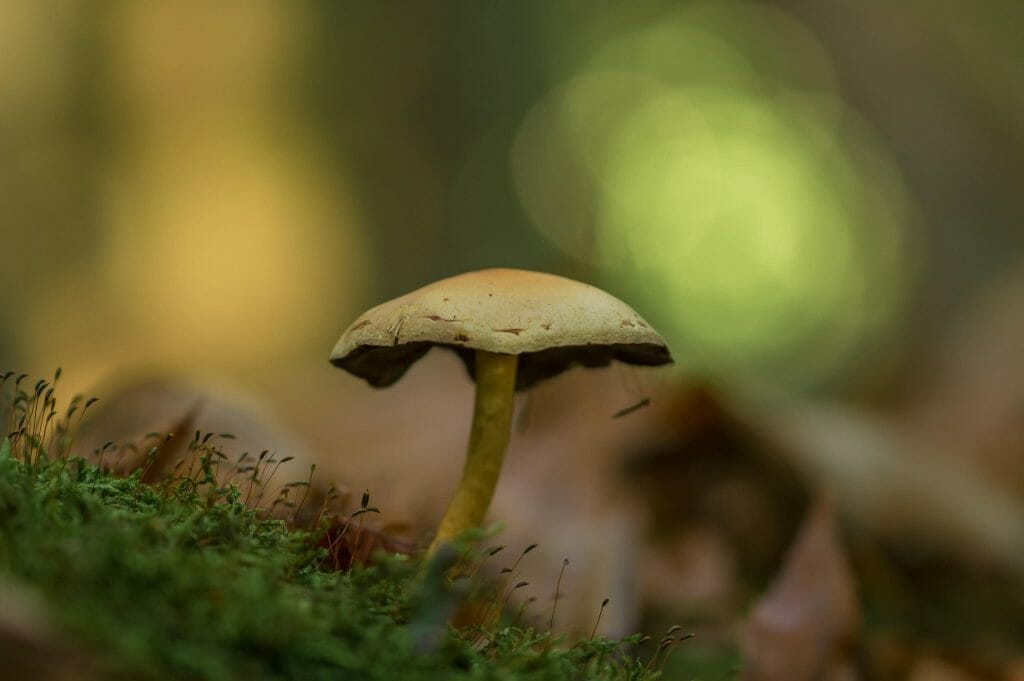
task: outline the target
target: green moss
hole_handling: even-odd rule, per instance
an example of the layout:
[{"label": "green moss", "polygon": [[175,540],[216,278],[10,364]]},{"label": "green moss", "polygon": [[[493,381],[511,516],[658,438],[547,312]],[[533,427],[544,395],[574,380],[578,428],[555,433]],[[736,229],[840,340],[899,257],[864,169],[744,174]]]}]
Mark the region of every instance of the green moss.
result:
[{"label": "green moss", "polygon": [[74,640],[99,656],[104,674],[112,678],[268,679],[272,678],[453,679],[581,678],[622,679],[645,678],[641,664],[622,657],[618,642],[593,641],[562,650],[547,645],[547,634],[504,624],[485,631],[460,631],[431,615],[446,608],[445,598],[436,598],[439,585],[421,586],[409,561],[396,557],[344,573],[321,570],[322,552],[314,549],[310,534],[289,530],[282,521],[265,519],[239,502],[233,488],[182,480],[160,487],[141,484],[136,476],[118,479],[79,459],[30,464],[8,455],[0,459],[0,570],[37,589],[53,604],[56,621]]},{"label": "green moss", "polygon": [[422,580],[413,561],[401,556],[383,557],[376,565],[343,572],[326,570],[325,551],[316,548],[313,534],[294,530],[244,505],[235,486],[219,483],[208,461],[195,478],[181,477],[156,485],[141,483],[139,474],[120,478],[75,457],[50,459],[38,443],[21,435],[13,448],[8,438],[0,451],[0,577],[38,590],[50,605],[52,619],[67,638],[96,660],[103,678],[122,679],[635,679],[652,678],[641,662],[622,653],[623,641],[587,640],[570,647],[552,645],[549,634],[503,621],[481,628],[458,628],[447,624],[465,590],[453,589],[437,566]]}]

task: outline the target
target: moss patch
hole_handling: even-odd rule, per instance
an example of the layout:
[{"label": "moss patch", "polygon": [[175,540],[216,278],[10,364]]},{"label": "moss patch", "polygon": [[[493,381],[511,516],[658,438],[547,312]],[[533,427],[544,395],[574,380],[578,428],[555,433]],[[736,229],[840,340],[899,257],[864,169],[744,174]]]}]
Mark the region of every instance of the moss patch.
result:
[{"label": "moss patch", "polygon": [[[586,640],[570,646],[509,616],[496,616],[504,603],[504,589],[475,578],[450,581],[446,575],[456,556],[444,551],[424,570],[407,556],[378,554],[375,563],[340,571],[324,541],[324,523],[315,531],[297,530],[246,503],[242,490],[219,473],[218,450],[197,434],[187,472],[144,483],[145,465],[126,477],[69,454],[72,422],[88,404],[77,397],[63,416],[56,416],[52,386],[40,380],[32,393],[21,389],[19,376],[0,420],[9,435],[0,441],[0,581],[43,596],[49,619],[68,644],[84,652],[97,676],[106,679],[501,679],[649,679],[659,676],[653,667],[626,652],[640,637],[620,641]],[[466,619],[467,611],[489,615]]]}]

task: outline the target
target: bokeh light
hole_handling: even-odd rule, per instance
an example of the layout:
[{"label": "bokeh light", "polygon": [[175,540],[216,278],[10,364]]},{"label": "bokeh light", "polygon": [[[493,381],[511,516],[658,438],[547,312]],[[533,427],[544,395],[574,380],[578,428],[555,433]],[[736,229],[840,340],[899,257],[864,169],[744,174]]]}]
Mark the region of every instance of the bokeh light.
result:
[{"label": "bokeh light", "polygon": [[309,20],[305,12],[275,0],[235,1],[214,5],[198,2],[159,2],[111,7],[106,15],[101,104],[111,128],[95,204],[95,236],[88,259],[54,273],[54,284],[19,330],[31,364],[59,361],[72,368],[76,385],[89,385],[113,368],[137,365],[257,377],[264,368],[295,361],[320,362],[341,321],[354,314],[370,273],[366,241],[342,163],[325,152],[302,125],[292,89]]},{"label": "bokeh light", "polygon": [[576,60],[575,71],[532,109],[522,123],[511,154],[512,175],[523,206],[540,233],[571,257],[582,260],[648,311],[669,338],[683,366],[701,372],[796,388],[827,381],[854,352],[898,319],[912,285],[918,253],[912,207],[895,164],[867,125],[840,98],[826,53],[808,32],[786,14],[749,3],[703,5],[591,47],[590,55]]}]

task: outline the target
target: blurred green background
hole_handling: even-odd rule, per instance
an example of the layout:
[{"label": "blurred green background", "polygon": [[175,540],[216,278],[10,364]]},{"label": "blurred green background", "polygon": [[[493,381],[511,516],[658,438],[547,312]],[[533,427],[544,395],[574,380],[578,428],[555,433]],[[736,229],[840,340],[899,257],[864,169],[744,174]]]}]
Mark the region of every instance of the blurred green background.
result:
[{"label": "blurred green background", "polygon": [[1023,5],[1011,0],[982,2],[660,2],[303,2],[260,0],[73,3],[62,0],[3,0],[0,40],[0,365],[47,375],[60,363],[72,381],[88,385],[114,369],[142,365],[212,371],[240,380],[305,364],[323,366],[336,337],[362,308],[445,275],[494,265],[542,269],[593,282],[624,298],[666,334],[683,371],[770,394],[817,393],[885,399],[907,386],[966,301],[1021,258],[1024,166]]}]

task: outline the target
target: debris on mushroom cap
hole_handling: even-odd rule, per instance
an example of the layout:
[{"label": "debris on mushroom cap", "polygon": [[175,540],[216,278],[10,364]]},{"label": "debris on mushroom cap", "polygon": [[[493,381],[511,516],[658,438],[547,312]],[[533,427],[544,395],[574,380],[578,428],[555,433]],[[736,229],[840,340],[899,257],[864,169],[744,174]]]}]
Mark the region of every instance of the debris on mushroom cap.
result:
[{"label": "debris on mushroom cap", "polygon": [[673,362],[663,338],[628,305],[595,287],[555,275],[512,269],[488,269],[444,279],[375,307],[363,314],[344,332],[331,354],[331,362],[378,387],[390,385],[433,346],[450,348],[462,358],[472,376],[474,369],[474,350],[520,355],[516,389],[522,389],[576,365],[591,367],[604,366],[614,360],[640,365],[655,366]]}]

